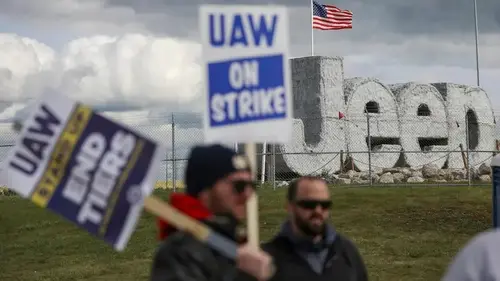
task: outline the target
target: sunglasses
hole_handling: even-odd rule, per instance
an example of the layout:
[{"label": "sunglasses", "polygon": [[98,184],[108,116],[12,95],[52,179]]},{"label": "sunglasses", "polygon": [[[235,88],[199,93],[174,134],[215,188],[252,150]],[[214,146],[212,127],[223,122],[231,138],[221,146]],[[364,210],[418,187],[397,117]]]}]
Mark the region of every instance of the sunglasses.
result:
[{"label": "sunglasses", "polygon": [[321,208],[325,210],[330,209],[332,205],[332,201],[328,200],[300,200],[295,202],[296,205],[304,209],[311,210],[313,210],[317,208],[317,206],[321,206]]},{"label": "sunglasses", "polygon": [[239,194],[243,193],[247,187],[251,187],[254,191],[257,187],[257,185],[254,181],[242,180],[233,180],[231,182],[233,186],[234,191]]}]

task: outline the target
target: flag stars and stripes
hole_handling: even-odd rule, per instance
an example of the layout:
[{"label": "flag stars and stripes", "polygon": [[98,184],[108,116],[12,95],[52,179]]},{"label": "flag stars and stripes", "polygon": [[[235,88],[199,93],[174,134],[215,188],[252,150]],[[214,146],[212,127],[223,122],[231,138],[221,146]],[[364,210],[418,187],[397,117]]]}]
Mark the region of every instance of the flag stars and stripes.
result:
[{"label": "flag stars and stripes", "polygon": [[313,29],[326,30],[348,29],[352,29],[352,23],[353,13],[348,10],[342,10],[332,5],[326,5],[313,1],[313,14],[312,25]]}]

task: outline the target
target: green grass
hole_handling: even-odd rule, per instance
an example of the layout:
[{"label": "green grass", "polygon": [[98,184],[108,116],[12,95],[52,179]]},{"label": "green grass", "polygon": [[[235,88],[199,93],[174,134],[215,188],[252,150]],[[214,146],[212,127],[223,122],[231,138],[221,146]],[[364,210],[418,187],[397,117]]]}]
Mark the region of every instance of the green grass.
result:
[{"label": "green grass", "polygon": [[[371,280],[395,281],[416,280],[428,281],[439,280],[451,259],[457,252],[473,235],[490,227],[491,223],[491,193],[489,188],[446,187],[432,188],[394,188],[379,187],[375,188],[332,188],[332,196],[335,203],[332,213],[332,221],[339,231],[351,237],[358,246],[368,266]],[[147,280],[153,252],[157,245],[155,223],[150,215],[144,215],[126,250],[122,253],[116,253],[110,247],[55,215],[40,209],[25,200],[12,196],[0,198],[0,280],[66,281],[73,280],[118,280],[123,281]],[[284,201],[285,193],[283,189],[274,191],[266,189],[260,191],[260,209],[261,239],[266,240],[278,230],[280,222],[285,218]],[[166,198],[166,191],[158,191],[158,195]]]}]

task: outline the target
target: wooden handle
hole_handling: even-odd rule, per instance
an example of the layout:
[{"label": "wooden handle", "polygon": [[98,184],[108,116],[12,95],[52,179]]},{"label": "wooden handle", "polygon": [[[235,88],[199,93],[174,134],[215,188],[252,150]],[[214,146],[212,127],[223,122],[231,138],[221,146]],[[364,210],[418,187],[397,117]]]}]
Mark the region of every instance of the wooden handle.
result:
[{"label": "wooden handle", "polygon": [[185,231],[191,234],[199,240],[208,244],[212,248],[218,251],[225,256],[234,260],[237,256],[237,249],[238,245],[233,241],[215,232],[202,223],[184,214],[171,206],[162,200],[154,196],[148,196],[144,202],[144,207],[146,211],[167,221],[178,229]]},{"label": "wooden handle", "polygon": [[[246,203],[247,221],[247,230],[248,240],[249,244],[257,248],[261,247],[259,246],[259,228],[258,205],[258,198],[256,193],[253,193]],[[256,143],[249,143],[245,145],[245,153],[249,160],[251,168],[252,174],[253,179],[256,179]]]},{"label": "wooden handle", "polygon": [[190,217],[185,215],[162,200],[154,196],[150,196],[145,199],[144,204],[145,208],[148,212],[157,216],[167,221],[178,229],[186,231],[190,233],[195,236],[198,240],[205,241],[210,233],[210,229],[204,225]]},{"label": "wooden handle", "polygon": [[[205,225],[194,219],[185,215],[162,200],[154,196],[148,196],[144,202],[145,210],[167,221],[178,229],[183,230],[190,233],[199,240],[208,244],[212,248],[216,250],[225,256],[233,260],[237,260],[237,253],[238,245],[234,242],[215,232]],[[274,261],[270,262],[268,275],[270,279],[276,272]]]}]

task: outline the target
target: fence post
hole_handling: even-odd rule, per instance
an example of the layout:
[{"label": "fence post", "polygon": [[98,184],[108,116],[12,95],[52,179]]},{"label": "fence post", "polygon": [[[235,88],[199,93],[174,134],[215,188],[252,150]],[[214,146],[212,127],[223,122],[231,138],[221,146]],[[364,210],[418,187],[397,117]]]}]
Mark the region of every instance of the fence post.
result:
[{"label": "fence post", "polygon": [[165,189],[168,189],[168,179],[169,181],[168,175],[168,171],[169,167],[168,166],[169,158],[169,154],[168,150],[166,150],[165,159]]},{"label": "fence post", "polygon": [[271,161],[272,153],[272,144],[268,144],[267,150],[268,152],[266,156],[266,179],[268,183],[271,183],[272,177],[271,172],[272,174],[272,159]]},{"label": "fence post", "polygon": [[267,144],[265,141],[262,145],[261,169],[261,184],[264,184],[265,180],[266,173],[266,166],[267,148]]},{"label": "fence post", "polygon": [[175,145],[175,124],[174,113],[172,113],[172,141],[171,139],[172,145],[172,183],[174,191],[175,193],[176,189],[176,164]]},{"label": "fence post", "polygon": [[372,173],[371,152],[372,153],[371,139],[370,124],[370,114],[367,109],[366,111],[367,121],[367,126],[368,144],[368,154],[369,174],[370,186],[374,185],[373,184]]},{"label": "fence post", "polygon": [[499,199],[500,185],[500,154],[498,154],[492,159],[491,164],[492,186],[492,206],[493,208],[492,213],[493,227],[496,228],[500,227],[500,203]]},{"label": "fence post", "polygon": [[276,148],[274,142],[271,147],[272,148],[271,163],[271,167],[272,173],[271,171],[272,176],[273,190],[276,190]]},{"label": "fence post", "polygon": [[343,171],[344,163],[344,150],[340,150],[340,172],[341,174],[345,171]]},{"label": "fence post", "polygon": [[471,174],[470,155],[470,151],[469,144],[470,140],[469,127],[469,120],[467,112],[467,109],[465,109],[465,118],[466,142],[466,150],[467,162],[466,160],[467,166],[466,165],[467,172],[468,186],[471,186]]}]

